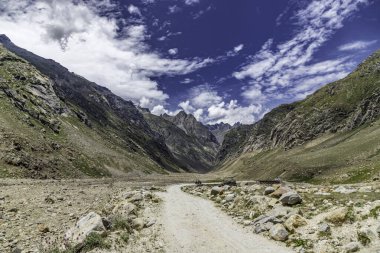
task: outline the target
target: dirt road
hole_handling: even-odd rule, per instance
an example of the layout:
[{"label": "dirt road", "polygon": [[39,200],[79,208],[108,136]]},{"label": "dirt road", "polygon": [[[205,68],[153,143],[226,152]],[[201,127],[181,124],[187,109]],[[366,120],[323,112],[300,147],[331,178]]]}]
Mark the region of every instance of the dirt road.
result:
[{"label": "dirt road", "polygon": [[236,252],[243,253],[247,252],[252,253],[281,253],[294,252],[263,237],[254,234],[247,231],[234,222],[231,218],[218,209],[209,201],[196,197],[190,195],[181,191],[180,185],[169,186],[167,193],[159,194],[164,201],[162,212],[162,219],[163,231],[168,253],[174,253],[178,252],[185,253],[193,252],[200,253],[232,253]]}]

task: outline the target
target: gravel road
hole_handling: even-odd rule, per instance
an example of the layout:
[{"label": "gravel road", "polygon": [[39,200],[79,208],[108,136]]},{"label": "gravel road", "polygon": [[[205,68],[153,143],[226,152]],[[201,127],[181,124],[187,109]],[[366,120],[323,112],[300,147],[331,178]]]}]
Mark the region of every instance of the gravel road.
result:
[{"label": "gravel road", "polygon": [[181,191],[181,184],[168,187],[167,193],[160,193],[160,197],[164,200],[161,222],[163,227],[163,232],[167,247],[167,252],[172,253],[180,252],[183,253],[195,252],[200,253],[231,253],[236,252],[243,253],[247,252],[252,253],[282,253],[293,252],[292,250],[283,247],[270,240],[247,231],[236,223],[228,216],[214,206],[210,201],[197,197],[195,197]]}]

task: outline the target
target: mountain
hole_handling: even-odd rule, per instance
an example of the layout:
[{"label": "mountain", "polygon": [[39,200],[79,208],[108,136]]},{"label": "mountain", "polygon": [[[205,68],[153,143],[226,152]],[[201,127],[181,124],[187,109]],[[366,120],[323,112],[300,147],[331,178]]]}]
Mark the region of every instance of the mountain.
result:
[{"label": "mountain", "polygon": [[222,144],[224,140],[224,137],[228,131],[241,125],[240,123],[235,123],[232,127],[230,124],[221,122],[221,123],[211,125],[207,125],[207,127],[215,137],[216,137],[219,144]]},{"label": "mountain", "polygon": [[265,179],[279,176],[286,179],[311,180],[334,180],[342,182],[350,182],[359,179],[372,178],[380,172],[380,51],[377,51],[365,61],[352,73],[343,79],[327,85],[308,97],[304,100],[287,105],[283,105],[273,110],[257,123],[249,126],[241,126],[231,130],[227,134],[218,155],[219,165],[219,171],[249,177]]},{"label": "mountain", "polygon": [[196,172],[208,172],[215,166],[215,159],[220,145],[217,141],[214,135],[210,132],[206,126],[196,120],[194,116],[181,111],[175,116],[170,116],[166,114],[159,116],[153,115],[146,111],[143,113],[146,120],[152,129],[162,136],[169,149],[176,159],[177,163],[182,167],[189,171]]},{"label": "mountain", "polygon": [[145,173],[173,171],[183,171],[166,145],[162,137],[152,130],[140,112],[133,104],[115,95],[108,90],[73,73],[54,61],[45,59],[16,46],[4,35],[0,37],[0,82],[0,101],[1,105],[0,120],[1,124],[0,165],[0,175],[15,175],[40,178],[50,177],[83,176],[101,176],[128,172]]}]

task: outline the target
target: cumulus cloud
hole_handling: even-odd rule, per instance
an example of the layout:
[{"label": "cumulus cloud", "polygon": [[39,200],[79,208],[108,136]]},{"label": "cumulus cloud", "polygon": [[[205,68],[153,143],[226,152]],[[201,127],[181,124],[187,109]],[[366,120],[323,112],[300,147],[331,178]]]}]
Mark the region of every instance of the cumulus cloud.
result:
[{"label": "cumulus cloud", "polygon": [[348,58],[344,58],[319,62],[314,62],[314,55],[318,50],[338,29],[342,28],[345,20],[353,15],[361,5],[368,4],[368,0],[340,0],[342,1],[328,0],[323,1],[315,0],[308,4],[305,8],[300,10],[296,13],[294,18],[298,27],[297,31],[291,39],[276,45],[273,39],[268,40],[257,54],[253,56],[253,60],[244,66],[238,71],[233,74],[237,79],[249,79],[249,85],[243,89],[242,96],[249,101],[257,101],[258,98],[263,102],[275,99],[293,99],[302,98],[314,91],[322,85],[328,82],[336,80],[345,76],[352,67],[354,63]]},{"label": "cumulus cloud", "polygon": [[356,41],[345,44],[338,47],[338,50],[341,51],[345,51],[360,50],[368,48],[368,47],[373,45],[378,42],[376,41],[378,40],[374,40],[370,41]]},{"label": "cumulus cloud", "polygon": [[171,48],[173,49],[169,49],[168,52],[170,55],[174,55],[178,54],[178,48]]},{"label": "cumulus cloud", "polygon": [[[148,35],[146,26],[141,22],[130,22],[121,18],[119,7],[108,0],[67,1],[55,0],[24,0],[14,1],[0,0],[1,11],[0,16],[0,31],[10,37],[14,43],[43,57],[53,59],[77,73],[92,81],[109,88],[114,92],[122,97],[133,101],[138,104],[142,103],[152,109],[157,105],[164,104],[168,97],[159,87],[157,82],[151,78],[163,75],[181,75],[188,74],[213,62],[213,60],[196,58],[192,59],[168,59],[150,49],[144,42]],[[140,15],[140,10],[135,6],[130,5],[128,9],[131,14]]]},{"label": "cumulus cloud", "polygon": [[133,5],[129,5],[128,10],[129,13],[133,15],[136,15],[141,16],[141,13],[139,8]]},{"label": "cumulus cloud", "polygon": [[262,112],[262,106],[257,104],[252,104],[248,106],[240,106],[237,100],[228,100],[224,97],[219,95],[213,88],[207,85],[202,85],[196,87],[191,90],[188,99],[180,103],[179,106],[184,112],[193,114],[197,119],[207,124],[214,124],[222,122],[232,124],[239,122],[245,124],[254,123],[257,118],[254,116]]}]

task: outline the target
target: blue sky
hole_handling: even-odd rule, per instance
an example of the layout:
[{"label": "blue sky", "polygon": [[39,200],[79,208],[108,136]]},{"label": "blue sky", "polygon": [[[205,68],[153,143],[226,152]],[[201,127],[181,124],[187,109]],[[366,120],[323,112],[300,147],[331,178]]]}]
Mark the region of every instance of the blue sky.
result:
[{"label": "blue sky", "polygon": [[157,115],[164,113],[174,114],[181,110],[191,113],[204,123],[226,122],[232,124],[236,122],[253,123],[275,106],[304,98],[323,85],[342,78],[354,69],[365,58],[380,47],[380,1],[374,0],[238,0],[232,1],[210,0],[102,0],[73,1],[51,0],[28,0],[12,1],[0,0],[0,33],[4,33],[20,46],[46,58],[52,58],[76,73],[107,87],[120,96],[150,110]]}]

